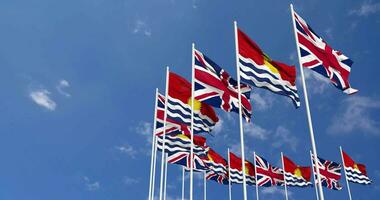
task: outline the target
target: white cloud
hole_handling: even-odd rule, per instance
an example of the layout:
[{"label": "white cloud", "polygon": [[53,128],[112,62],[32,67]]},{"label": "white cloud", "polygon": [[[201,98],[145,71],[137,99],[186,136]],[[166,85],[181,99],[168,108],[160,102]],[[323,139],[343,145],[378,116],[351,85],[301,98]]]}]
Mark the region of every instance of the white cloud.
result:
[{"label": "white cloud", "polygon": [[68,81],[63,79],[61,80],[60,80],[58,85],[56,87],[57,91],[62,95],[66,97],[70,97],[72,96],[68,93],[64,91],[64,89],[70,87],[70,85]]},{"label": "white cloud", "polygon": [[138,152],[135,150],[133,146],[126,144],[125,144],[121,146],[116,146],[115,149],[116,149],[121,153],[125,154],[132,158],[135,158],[135,156]]},{"label": "white cloud", "polygon": [[[308,69],[304,69],[304,74],[308,91],[309,91],[314,94],[321,94],[325,93],[326,88],[331,86],[330,84],[330,80],[327,78],[321,75],[320,74]],[[301,86],[301,80],[299,80]]]},{"label": "white cloud", "polygon": [[374,3],[371,1],[365,1],[361,4],[360,8],[351,10],[351,11],[348,13],[352,15],[363,16],[368,16],[372,14],[376,14],[376,13],[380,12],[380,3]]},{"label": "white cloud", "polygon": [[141,121],[135,129],[135,131],[139,134],[140,134],[145,137],[146,137],[146,139],[149,143],[150,145],[152,141],[152,134],[153,134],[152,130],[153,132],[152,125],[153,127],[152,123],[148,122],[144,122],[144,120],[142,123]]},{"label": "white cloud", "polygon": [[254,106],[252,107],[255,109],[260,110],[258,111],[263,111],[268,109],[272,107],[274,100],[273,96],[270,96],[273,94],[263,93],[259,93],[255,92],[257,93],[251,93],[250,99],[251,97]]},{"label": "white cloud", "polygon": [[95,191],[99,189],[100,187],[100,183],[98,181],[92,182],[90,180],[87,176],[84,176],[83,179],[85,183],[86,189],[89,191]]},{"label": "white cloud", "polygon": [[48,90],[44,89],[40,89],[32,91],[31,91],[29,95],[32,100],[38,105],[43,107],[51,111],[53,111],[55,110],[57,105],[56,104],[53,100],[49,97],[50,93]]},{"label": "white cloud", "polygon": [[324,32],[329,39],[333,39],[332,30],[332,28],[328,28],[324,30]]},{"label": "white cloud", "polygon": [[136,19],[132,32],[134,34],[142,34],[148,37],[150,37],[152,34],[151,30],[145,21],[144,21],[140,19],[138,19],[137,21]]},{"label": "white cloud", "polygon": [[139,180],[131,177],[124,177],[123,179],[123,183],[126,185],[132,185],[136,184],[140,182]]},{"label": "white cloud", "polygon": [[282,126],[278,126],[276,130],[274,135],[273,140],[272,146],[278,148],[283,146],[287,146],[291,148],[291,150],[296,151],[297,147],[299,141],[298,138],[291,134],[291,132],[286,128]]},{"label": "white cloud", "polygon": [[267,130],[258,125],[250,123],[248,123],[244,122],[243,126],[244,130],[244,132],[246,135],[257,139],[264,140],[268,139],[269,135],[270,135],[270,131]]},{"label": "white cloud", "polygon": [[[261,193],[265,195],[273,195],[278,194],[285,195],[285,190],[283,189],[281,189],[277,187],[264,187],[263,189],[262,187]],[[288,189],[288,197],[292,196],[292,194]]]},{"label": "white cloud", "polygon": [[332,122],[328,129],[328,133],[339,134],[345,134],[350,133],[355,130],[359,131],[363,133],[369,133],[375,135],[380,135],[380,130],[379,128],[380,122],[375,120],[371,116],[371,111],[380,109],[380,100],[374,100],[368,97],[358,96],[350,96],[342,102],[341,107],[338,111],[336,115],[333,117]]},{"label": "white cloud", "polygon": [[215,135],[217,135],[222,132],[223,128],[223,124],[224,122],[222,118],[219,118],[219,120],[214,127],[212,133]]}]

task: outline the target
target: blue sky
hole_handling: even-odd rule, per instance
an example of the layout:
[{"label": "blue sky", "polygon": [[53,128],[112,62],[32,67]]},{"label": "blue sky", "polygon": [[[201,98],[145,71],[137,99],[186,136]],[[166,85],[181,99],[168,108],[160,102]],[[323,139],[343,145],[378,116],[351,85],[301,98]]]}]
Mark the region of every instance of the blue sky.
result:
[{"label": "blue sky", "polygon": [[[34,1],[2,0],[0,4],[0,62],[1,66],[0,85],[2,97],[0,105],[0,198],[24,200],[65,199],[113,199],[146,199],[148,190],[150,151],[149,139],[152,126],[155,87],[164,90],[165,66],[169,65],[173,71],[189,79],[191,62],[191,43],[236,77],[233,30],[233,20],[273,58],[293,65],[298,63],[297,59],[288,1],[246,1],[162,0],[158,1],[98,0]],[[340,161],[339,144],[355,159],[366,164],[374,184],[370,186],[350,185],[354,199],[375,199],[380,192],[380,163],[378,154],[380,137],[380,95],[376,81],[380,71],[378,66],[380,23],[380,5],[378,1],[362,0],[336,1],[293,1],[296,11],[334,48],[341,50],[354,61],[350,78],[352,86],[359,89],[359,93],[353,96],[346,96],[315,74],[307,72],[307,81],[319,155],[327,160]],[[301,108],[296,110],[288,99],[261,89],[254,89],[252,97],[254,123],[245,125],[246,145],[246,156],[252,160],[254,150],[273,164],[279,164],[281,151],[299,164],[308,165],[310,144],[303,98],[302,86],[298,80],[297,84],[302,100]],[[221,121],[213,137],[207,137],[207,143],[226,157],[228,147],[238,154],[238,118],[236,113],[227,114],[218,110]],[[180,195],[180,170],[178,166],[169,166],[168,187],[168,199],[177,199]],[[208,188],[209,199],[228,199],[227,187],[209,181]],[[314,199],[314,188],[303,189],[290,188],[291,199]],[[263,199],[282,199],[282,188],[260,189]],[[324,190],[327,199],[343,199],[348,197],[345,188],[341,192]],[[195,191],[197,199],[202,197],[201,179],[197,175]],[[233,199],[241,199],[242,187],[233,185]],[[250,186],[248,195],[252,200],[255,190]]]}]

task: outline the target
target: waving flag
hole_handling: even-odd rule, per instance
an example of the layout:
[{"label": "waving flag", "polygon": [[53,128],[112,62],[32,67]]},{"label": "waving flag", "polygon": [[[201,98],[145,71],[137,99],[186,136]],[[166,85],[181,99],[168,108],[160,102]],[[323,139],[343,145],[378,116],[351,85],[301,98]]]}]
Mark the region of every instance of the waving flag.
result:
[{"label": "waving flag", "polygon": [[[243,182],[242,163],[242,159],[230,152],[230,174],[231,182],[233,183],[242,184]],[[256,184],[255,177],[254,165],[248,161],[245,161],[245,168],[246,172],[245,172],[247,184],[252,185]]]},{"label": "waving flag", "polygon": [[287,157],[283,155],[284,167],[284,173],[287,186],[292,186],[303,187],[310,186],[311,184],[310,180],[311,174],[311,167],[304,167],[297,165]]},{"label": "waving flag", "polygon": [[207,175],[206,173],[206,178],[209,180],[213,180],[219,183],[224,184],[228,184],[228,179],[227,162],[224,158],[213,150],[214,149],[209,148],[207,156],[204,161],[206,164],[208,168]]},{"label": "waving flag", "polygon": [[[192,102],[191,95],[191,84],[186,80],[180,76],[174,73],[170,72],[169,77],[169,84],[167,112],[168,117],[171,120],[179,122],[184,124],[190,127],[191,121],[191,106]],[[195,99],[194,104],[194,133],[207,132],[211,132],[212,129],[219,120],[212,107],[204,103],[202,103]]]},{"label": "waving flag", "polygon": [[212,180],[216,182],[224,185],[228,185],[229,181],[228,183],[228,174],[222,174],[214,172],[214,171],[209,170],[207,171],[206,172],[206,179],[208,180]]},{"label": "waving flag", "polygon": [[243,81],[251,85],[261,88],[265,88],[277,94],[287,96],[292,99],[294,105],[298,108],[300,105],[300,101],[295,83],[296,79],[296,70],[294,66],[289,66],[283,63],[278,62],[270,59],[260,48],[257,44],[248,37],[245,33],[238,29],[238,36],[239,56],[240,74]]},{"label": "waving flag", "polygon": [[263,158],[257,155],[255,155],[255,164],[257,176],[257,182],[258,186],[269,187],[278,185],[281,186],[284,184],[284,176],[282,168],[274,167],[268,162]]},{"label": "waving flag", "polygon": [[[190,168],[191,166],[191,158],[190,153],[191,143],[191,139],[187,136],[183,134],[179,134],[174,136],[168,134],[165,139],[165,151],[168,155],[167,161],[168,163],[181,165]],[[193,169],[200,170],[206,170],[207,167],[203,160],[206,155],[207,157],[207,152],[209,147],[204,146],[205,139],[200,136],[194,135],[193,158],[194,158],[193,165]],[[158,137],[158,150],[162,150],[162,137]]]},{"label": "waving flag", "polygon": [[[341,165],[332,161],[325,160],[321,158],[318,157],[318,164],[321,180],[322,186],[335,190],[341,190],[342,186],[338,182],[341,177]],[[313,166],[315,169],[316,165],[315,167],[314,155],[312,155]],[[315,180],[318,180],[317,176],[316,178],[315,176]]]},{"label": "waving flag", "polygon": [[371,183],[371,181],[368,176],[367,173],[365,165],[358,163],[357,163],[347,154],[343,151],[342,152],[342,153],[344,161],[344,167],[347,178],[347,180],[351,182],[360,184],[367,185]]},{"label": "waving flag", "polygon": [[340,89],[345,93],[350,94],[356,93],[358,90],[351,88],[349,81],[349,77],[353,61],[339,51],[333,49],[319,36],[318,36],[306,22],[306,21],[299,16],[295,11],[294,13],[294,17],[296,29],[296,36],[298,40],[298,44],[301,57],[300,61],[303,67],[309,68],[318,73],[330,79],[333,85]]},{"label": "waving flag", "polygon": [[[200,101],[208,104],[214,107],[220,108],[228,112],[235,112],[239,113],[238,84],[236,80],[232,79],[230,75],[223,69],[199,51],[194,49],[195,60],[195,64],[194,68],[195,74],[195,98]],[[252,110],[250,102],[250,94],[251,88],[245,84],[241,84],[241,93],[242,109],[243,115],[248,122],[251,117]]]},{"label": "waving flag", "polygon": [[162,95],[158,93],[157,103],[156,120],[156,126],[155,133],[157,136],[161,136],[164,132],[164,128],[166,129],[166,134],[169,135],[173,135],[182,133],[185,134],[190,134],[190,127],[186,125],[173,120],[169,118],[166,119],[166,126],[164,127],[164,120],[165,106],[164,108],[165,101],[165,97]]}]

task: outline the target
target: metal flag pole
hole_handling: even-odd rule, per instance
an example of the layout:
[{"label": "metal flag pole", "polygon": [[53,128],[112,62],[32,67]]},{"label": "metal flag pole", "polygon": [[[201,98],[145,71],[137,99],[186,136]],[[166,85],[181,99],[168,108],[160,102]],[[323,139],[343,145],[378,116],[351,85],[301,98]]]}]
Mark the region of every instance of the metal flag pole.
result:
[{"label": "metal flag pole", "polygon": [[259,190],[258,185],[257,176],[256,161],[256,154],[254,151],[254,167],[255,175],[255,179],[256,185],[255,183],[256,191],[256,200],[259,200],[259,192],[258,188]]},{"label": "metal flag pole", "polygon": [[315,174],[313,162],[312,153],[310,150],[311,168],[312,166],[313,178],[315,191],[316,195],[316,199],[319,200],[318,190],[318,186],[317,186],[318,184],[316,180],[315,179]]},{"label": "metal flag pole", "polygon": [[342,147],[340,145],[340,152],[342,160],[344,173],[345,175],[346,182],[349,198],[349,200],[353,200],[352,199],[349,183],[347,177],[346,171],[345,169],[345,165],[346,167],[343,155]]},{"label": "metal flag pole", "polygon": [[[320,173],[320,172],[319,168],[317,164],[317,160],[318,156],[316,146],[314,135],[312,122],[310,110],[308,97],[307,88],[304,76],[303,68],[301,64],[300,57],[301,59],[298,43],[298,39],[296,31],[296,27],[294,15],[293,5],[291,3],[290,5],[292,18],[293,24],[293,28],[296,44],[297,52],[298,56],[299,66],[301,74],[301,78],[302,82],[306,108],[308,123],[310,134],[311,141],[313,154],[314,154],[314,158],[316,165],[316,167],[317,179],[319,183],[321,182]],[[318,184],[318,187],[320,195],[321,200],[324,200],[323,190],[321,184]]]},{"label": "metal flag pole", "polygon": [[154,116],[152,136],[152,142],[151,157],[150,176],[149,191],[149,195],[148,199],[152,200],[153,199],[152,196],[154,196],[154,187],[153,178],[155,175],[154,167],[155,163],[155,156],[156,150],[155,152],[156,144],[156,138],[155,134],[156,126],[157,108],[157,104],[158,88],[156,88],[155,93],[155,97]]},{"label": "metal flag pole", "polygon": [[194,131],[194,103],[195,99],[194,95],[195,83],[194,85],[195,77],[195,73],[194,68],[195,62],[194,53],[195,49],[195,45],[196,44],[192,43],[192,72],[191,93],[191,142],[190,161],[190,200],[193,200],[193,165],[194,163],[193,158],[193,151]]},{"label": "metal flag pole", "polygon": [[163,196],[164,172],[164,166],[166,162],[165,157],[165,146],[166,128],[167,113],[168,95],[169,77],[169,67],[167,67],[166,70],[166,84],[165,89],[165,103],[164,118],[164,122],[163,129],[164,127],[163,134],[162,148],[161,155],[161,166],[160,183],[160,187],[159,200],[163,200]]},{"label": "metal flag pole", "polygon": [[243,182],[243,194],[244,200],[247,200],[247,194],[245,169],[246,169],[245,164],[244,140],[243,125],[242,113],[241,98],[241,92],[240,77],[239,58],[238,36],[237,29],[237,23],[238,22],[234,21],[235,45],[235,49],[237,76],[238,91],[239,109],[239,118],[240,134],[241,150],[242,162]]},{"label": "metal flag pole", "polygon": [[206,183],[207,185],[206,178],[206,171],[204,171],[204,200],[208,199],[207,198],[207,186]]},{"label": "metal flag pole", "polygon": [[185,167],[182,167],[182,200],[184,200],[184,195],[185,185],[184,187],[185,183]]},{"label": "metal flag pole", "polygon": [[284,180],[285,194],[285,199],[288,200],[287,184],[286,180],[285,169],[285,168],[283,156],[283,152],[281,152],[282,167],[283,167]]},{"label": "metal flag pole", "polygon": [[163,199],[166,200],[167,194],[166,196],[167,188],[167,170],[168,172],[167,168],[168,164],[167,159],[168,155],[169,154],[165,153],[165,171],[164,186],[164,190]]},{"label": "metal flag pole", "polygon": [[228,186],[229,190],[229,200],[232,200],[231,181],[230,165],[230,151],[228,147],[228,173],[229,187]]},{"label": "metal flag pole", "polygon": [[157,137],[155,137],[155,142],[154,155],[154,159],[153,163],[154,161],[153,170],[152,184],[152,188],[151,199],[152,200],[154,199],[155,187],[155,181],[156,173],[157,157]]}]

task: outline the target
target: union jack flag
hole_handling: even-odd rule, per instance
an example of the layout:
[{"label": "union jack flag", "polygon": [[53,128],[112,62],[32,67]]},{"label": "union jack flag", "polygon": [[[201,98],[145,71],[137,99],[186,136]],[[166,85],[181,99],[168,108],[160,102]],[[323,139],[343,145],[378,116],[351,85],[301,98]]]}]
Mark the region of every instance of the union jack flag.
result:
[{"label": "union jack flag", "polygon": [[[338,182],[341,177],[341,165],[338,163],[331,161],[326,160],[318,157],[318,167],[319,169],[322,186],[335,190],[341,190],[342,186]],[[312,155],[312,159],[314,171],[316,170],[315,167],[314,155]],[[316,182],[318,182],[317,174],[315,172],[316,177],[315,178]]]},{"label": "union jack flag", "polygon": [[[195,62],[194,70],[195,72],[195,98],[200,101],[208,104],[214,107],[220,108],[227,112],[234,112],[239,113],[239,109],[238,86],[237,81],[232,78],[227,72],[198,50],[194,50]],[[244,84],[240,84],[241,91],[242,113],[246,120],[249,121],[251,117],[252,110],[250,102],[250,94],[251,90],[250,86]]]},{"label": "union jack flag", "polygon": [[269,187],[278,185],[280,186],[284,185],[284,177],[283,170],[280,168],[272,166],[272,165],[263,158],[257,155],[255,155],[255,160],[256,174],[257,182],[258,186]]},{"label": "union jack flag", "polygon": [[228,180],[228,174],[223,174],[217,173],[214,171],[209,170],[207,171],[206,172],[206,179],[208,180],[212,180],[221,184],[226,185],[229,183]]},{"label": "union jack flag", "polygon": [[333,85],[347,94],[352,94],[357,92],[358,90],[351,88],[349,81],[349,77],[353,61],[339,51],[333,49],[318,35],[313,31],[311,27],[307,24],[305,20],[300,17],[295,11],[294,13],[294,21],[296,29],[296,35],[298,43],[300,55],[301,55],[300,61],[303,67],[309,68],[318,73],[330,79]]}]

